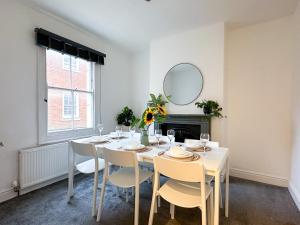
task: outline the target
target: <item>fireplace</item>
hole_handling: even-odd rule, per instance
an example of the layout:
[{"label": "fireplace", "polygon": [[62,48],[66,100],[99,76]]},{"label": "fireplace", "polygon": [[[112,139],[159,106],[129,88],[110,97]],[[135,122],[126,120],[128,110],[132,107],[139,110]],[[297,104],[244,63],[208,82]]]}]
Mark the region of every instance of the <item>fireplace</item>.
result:
[{"label": "fireplace", "polygon": [[203,133],[209,133],[210,135],[210,116],[202,115],[194,115],[186,114],[188,115],[180,114],[169,114],[165,122],[161,124],[160,125],[160,129],[162,129],[162,131],[163,135],[167,135],[167,130],[171,129],[175,130],[175,141],[178,142],[184,142],[185,139],[200,139],[200,134]]}]

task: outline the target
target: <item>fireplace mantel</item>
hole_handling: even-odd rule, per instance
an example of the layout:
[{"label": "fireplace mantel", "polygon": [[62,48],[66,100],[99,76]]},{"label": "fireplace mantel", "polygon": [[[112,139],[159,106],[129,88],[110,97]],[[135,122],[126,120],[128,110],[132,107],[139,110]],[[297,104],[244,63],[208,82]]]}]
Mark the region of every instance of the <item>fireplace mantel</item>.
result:
[{"label": "fireplace mantel", "polygon": [[169,114],[164,122],[165,123],[160,124],[160,128],[162,129],[164,135],[166,135],[166,131],[169,129],[174,129],[177,133],[176,137],[176,141],[182,142],[186,138],[190,138],[199,139],[201,133],[211,133],[211,116],[195,114]]}]

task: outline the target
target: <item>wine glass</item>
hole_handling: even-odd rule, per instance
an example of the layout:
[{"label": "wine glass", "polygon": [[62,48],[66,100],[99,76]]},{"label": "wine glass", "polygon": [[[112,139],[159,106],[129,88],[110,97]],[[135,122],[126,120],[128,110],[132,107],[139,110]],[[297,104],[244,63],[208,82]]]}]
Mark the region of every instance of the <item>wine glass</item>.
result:
[{"label": "wine glass", "polygon": [[119,125],[117,125],[115,129],[116,132],[119,139],[120,139],[121,134],[122,130],[122,127]]},{"label": "wine glass", "polygon": [[169,138],[170,144],[169,148],[171,148],[171,143],[175,136],[175,131],[172,129],[171,129],[167,131],[167,137]]},{"label": "wine glass", "polygon": [[204,154],[206,151],[206,146],[209,141],[210,136],[209,135],[208,133],[201,133],[200,137],[200,141],[203,146],[204,150]]},{"label": "wine glass", "polygon": [[157,138],[158,142],[158,149],[160,146],[160,139],[162,136],[162,130],[160,129],[156,129],[155,132],[155,137]]},{"label": "wine glass", "polygon": [[135,127],[129,127],[129,131],[131,135],[132,140],[133,139],[136,129]]},{"label": "wine glass", "polygon": [[100,136],[103,135],[101,134],[104,128],[104,125],[100,123],[97,125],[97,127],[99,131]]}]

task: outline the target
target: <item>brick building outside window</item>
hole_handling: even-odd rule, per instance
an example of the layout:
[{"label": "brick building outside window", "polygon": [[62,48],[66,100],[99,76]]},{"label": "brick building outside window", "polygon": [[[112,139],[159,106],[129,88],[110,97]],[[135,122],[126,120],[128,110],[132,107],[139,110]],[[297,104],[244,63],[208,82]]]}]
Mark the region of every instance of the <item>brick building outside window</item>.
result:
[{"label": "brick building outside window", "polygon": [[51,50],[46,50],[46,72],[48,92],[48,111],[47,117],[48,121],[48,132],[51,132],[65,130],[70,130],[84,128],[93,128],[94,108],[94,76],[91,63],[90,62]]}]

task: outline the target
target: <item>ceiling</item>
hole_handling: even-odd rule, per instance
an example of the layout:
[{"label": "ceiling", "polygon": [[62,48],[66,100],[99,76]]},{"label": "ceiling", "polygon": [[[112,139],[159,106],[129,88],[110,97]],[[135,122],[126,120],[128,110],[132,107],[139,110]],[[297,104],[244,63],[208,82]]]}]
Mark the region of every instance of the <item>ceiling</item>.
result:
[{"label": "ceiling", "polygon": [[150,41],[153,39],[197,27],[224,21],[231,27],[238,27],[270,20],[293,14],[299,0],[153,0],[149,2],[142,0],[47,0],[26,0],[29,4],[47,11],[102,37],[112,41],[132,51],[138,51],[146,48]]}]

